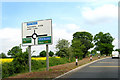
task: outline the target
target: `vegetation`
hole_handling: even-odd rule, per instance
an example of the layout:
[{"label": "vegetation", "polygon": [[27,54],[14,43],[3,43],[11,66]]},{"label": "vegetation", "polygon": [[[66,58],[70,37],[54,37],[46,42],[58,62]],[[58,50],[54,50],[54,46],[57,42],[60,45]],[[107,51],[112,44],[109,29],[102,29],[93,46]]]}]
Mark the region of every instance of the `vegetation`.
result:
[{"label": "vegetation", "polygon": [[11,57],[15,57],[17,53],[22,53],[22,50],[20,46],[16,46],[14,47],[10,50],[9,50],[7,54],[11,56]]},{"label": "vegetation", "polygon": [[81,41],[77,39],[73,39],[72,42],[72,47],[74,55],[74,57],[77,56],[77,57],[82,59],[83,57],[83,53],[84,55],[83,51],[85,48],[84,44],[83,46],[81,42]]},{"label": "vegetation", "polygon": [[46,55],[46,51],[44,50],[40,52],[40,57],[45,57]]},{"label": "vegetation", "polygon": [[94,40],[96,47],[94,48],[98,51],[100,51],[101,55],[106,54],[106,55],[111,54],[112,54],[112,53],[114,46],[113,47],[112,43],[114,39],[110,34],[111,33],[106,33],[104,34],[103,32],[99,32],[99,33],[95,35]]},{"label": "vegetation", "polygon": [[[11,76],[18,73],[23,73],[28,72],[28,66],[24,67],[22,67],[25,66],[25,64],[23,65],[23,64],[20,66],[21,65],[16,65],[15,67],[15,63],[13,61],[11,62],[2,64],[2,76],[3,78]],[[39,71],[44,68],[46,68],[46,61],[44,60],[32,60],[31,63],[32,64],[31,67],[32,71]],[[49,65],[52,66],[59,65],[60,64],[64,64],[69,62],[73,62],[75,59],[73,59],[70,61],[69,60],[68,58],[57,58],[53,57],[49,59]],[[22,68],[18,69],[18,67],[20,67]],[[18,64],[20,64],[19,62]]]},{"label": "vegetation", "polygon": [[[14,58],[4,58],[0,59],[0,64],[3,63],[1,64],[8,62],[12,62]],[[46,57],[33,57],[30,59],[35,60],[46,60]],[[59,57],[54,57],[57,58],[61,58]],[[50,57],[48,58],[53,58],[51,57]]]},{"label": "vegetation", "polygon": [[[100,52],[101,55],[105,54],[108,55],[112,53],[114,45],[113,47],[112,43],[114,39],[109,33],[106,33],[100,32],[94,36],[94,39],[92,34],[88,32],[77,32],[73,34],[73,39],[71,44],[70,46],[70,42],[68,40],[62,39],[61,40],[59,39],[56,46],[57,51],[56,51],[55,55],[60,57],[62,58],[58,58],[52,57],[54,54],[54,52],[50,51],[49,54],[50,58],[51,57],[49,62],[50,66],[56,66],[54,65],[64,64],[66,63],[75,61],[75,59],[76,55],[79,59],[86,58],[84,57],[91,55],[89,54],[93,54],[97,55],[97,51],[101,51]],[[9,50],[7,54],[14,58],[13,59],[12,62],[7,62],[2,64],[2,76],[3,78],[14,75],[15,74],[28,72],[28,53],[27,48],[25,52],[22,52],[21,46],[16,46]],[[32,59],[32,71],[38,71],[46,67],[46,62],[45,60],[41,60],[37,58],[36,59]],[[40,57],[42,58],[46,57],[46,51],[44,50],[45,51],[41,51],[39,54]],[[7,56],[3,53],[1,53],[0,55],[1,57],[5,57]],[[94,47],[94,49],[90,52],[89,50]],[[116,50],[120,52],[119,48],[118,50],[117,48]],[[39,57],[38,56],[34,56],[37,57]],[[93,42],[94,40],[94,44]]]},{"label": "vegetation", "polygon": [[[93,37],[91,33],[87,32],[77,32],[73,34],[72,46],[73,44],[74,46],[74,42],[76,42],[81,43],[77,45],[82,46],[81,48],[81,52],[76,52],[78,51],[74,52],[78,54],[79,53],[81,53],[81,57],[82,55],[84,59],[87,53],[90,48],[94,47],[93,42],[92,44],[93,38]],[[80,50],[80,47],[76,47],[76,48]],[[79,40],[79,41],[78,42],[78,40]],[[75,48],[74,47],[74,49],[75,49]]]},{"label": "vegetation", "polygon": [[120,55],[120,49],[116,49],[114,50],[119,52]]},{"label": "vegetation", "polygon": [[0,58],[6,58],[7,56],[6,57],[5,53],[1,53],[0,56]]},{"label": "vegetation", "polygon": [[[44,50],[42,51],[41,51],[39,55],[41,56],[39,57],[46,57],[46,51]],[[54,54],[54,52],[50,51],[49,54],[49,55],[51,58]]]},{"label": "vegetation", "polygon": [[63,40],[58,40],[58,44],[57,42],[56,48],[57,50],[56,55],[62,57],[68,57],[69,55],[69,48],[70,42],[69,44],[68,40],[62,39]]},{"label": "vegetation", "polygon": [[51,58],[54,54],[54,52],[50,51],[49,54],[49,55]]}]

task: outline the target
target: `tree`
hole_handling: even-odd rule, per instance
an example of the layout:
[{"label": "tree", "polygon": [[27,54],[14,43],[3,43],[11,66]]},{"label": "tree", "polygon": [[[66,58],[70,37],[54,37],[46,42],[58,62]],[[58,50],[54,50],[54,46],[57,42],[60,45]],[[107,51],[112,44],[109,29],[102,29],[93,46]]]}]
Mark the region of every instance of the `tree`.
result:
[{"label": "tree", "polygon": [[8,55],[10,55],[15,58],[13,59],[12,63],[13,67],[14,65],[14,73],[19,73],[25,70],[28,70],[28,52],[27,48],[25,52],[22,52],[22,50],[20,46],[16,46],[14,47],[10,50],[8,51]]},{"label": "tree", "polygon": [[46,57],[46,51],[44,50],[40,52],[40,57]]},{"label": "tree", "polygon": [[0,58],[6,58],[7,56],[6,57],[5,53],[1,53],[0,56]]},{"label": "tree", "polygon": [[28,70],[28,51],[24,51],[26,52],[16,53],[12,62],[13,62],[13,65],[15,66],[14,70],[15,68],[15,73],[19,73],[23,71]]},{"label": "tree", "polygon": [[68,41],[69,40],[62,39],[61,41],[59,38],[57,45],[56,44],[56,49],[61,50],[63,48],[68,48],[70,44]]},{"label": "tree", "polygon": [[120,49],[116,49],[114,50],[119,52],[120,55]]},{"label": "tree", "polygon": [[73,49],[71,45],[68,49],[68,50],[69,62],[74,56]]},{"label": "tree", "polygon": [[63,40],[58,40],[58,42],[56,46],[56,48],[58,51],[56,53],[57,56],[64,57],[69,57],[68,52],[69,47],[70,43],[69,44],[68,40],[62,39]]},{"label": "tree", "polygon": [[113,49],[114,45],[113,47],[112,43],[114,39],[110,34],[111,33],[106,33],[104,34],[103,32],[99,32],[99,33],[95,35],[94,40],[96,47],[94,48],[98,51],[100,51],[101,55],[104,54],[109,55],[107,54],[112,54]]},{"label": "tree", "polygon": [[18,53],[22,53],[22,50],[20,46],[16,46],[14,47],[10,50],[9,50],[7,54],[11,56],[12,57],[16,57],[14,56]]},{"label": "tree", "polygon": [[75,37],[72,41],[72,45],[71,46],[73,50],[74,56],[74,57],[78,56],[77,57],[82,59],[83,57],[83,53],[84,55],[83,51],[85,48],[85,47],[79,39],[75,39]]},{"label": "tree", "polygon": [[95,49],[91,51],[91,54],[96,54],[97,53]]},{"label": "tree", "polygon": [[49,54],[49,55],[51,58],[54,54],[54,52],[50,51]]},{"label": "tree", "polygon": [[56,52],[56,55],[62,57],[69,57],[68,54],[68,48],[63,48]]},{"label": "tree", "polygon": [[[82,47],[83,44],[85,48],[81,51],[85,54],[83,54],[83,59],[85,57],[87,53],[90,48],[94,47],[93,42],[92,44],[93,38],[93,37],[91,33],[87,32],[77,32],[73,34],[73,40],[79,40],[81,42],[79,42]],[[78,46],[78,48],[79,48],[79,47]]]}]

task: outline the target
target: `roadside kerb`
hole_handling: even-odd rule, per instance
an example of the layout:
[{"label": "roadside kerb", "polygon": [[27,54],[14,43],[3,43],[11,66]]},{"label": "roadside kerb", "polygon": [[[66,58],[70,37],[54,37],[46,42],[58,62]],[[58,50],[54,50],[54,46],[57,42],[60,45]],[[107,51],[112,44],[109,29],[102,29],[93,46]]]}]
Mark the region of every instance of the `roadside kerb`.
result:
[{"label": "roadside kerb", "polygon": [[74,72],[77,70],[89,65],[95,62],[108,58],[109,58],[111,57],[108,57],[99,59],[96,60],[91,62],[78,67],[67,72],[51,80],[54,80],[59,78],[69,73]]}]

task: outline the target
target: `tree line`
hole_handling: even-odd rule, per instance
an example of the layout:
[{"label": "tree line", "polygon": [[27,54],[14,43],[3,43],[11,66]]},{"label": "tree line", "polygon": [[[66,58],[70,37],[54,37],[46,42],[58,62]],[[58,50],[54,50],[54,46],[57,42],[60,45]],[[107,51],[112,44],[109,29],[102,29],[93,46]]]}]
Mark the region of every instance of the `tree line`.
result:
[{"label": "tree line", "polygon": [[[114,40],[114,39],[111,35],[110,33],[106,33],[100,32],[94,36],[91,33],[87,32],[83,31],[85,32],[76,32],[73,34],[73,38],[71,42],[71,46],[70,43],[68,40],[62,39],[63,40],[58,40],[58,45],[57,43],[56,48],[57,50],[56,55],[62,57],[68,57],[70,60],[72,57],[76,57],[76,56],[80,59],[84,58],[90,54],[89,50],[92,48],[94,49],[90,52],[93,53],[97,53],[97,51],[99,51],[101,55],[105,55],[107,56],[111,54],[112,54],[112,53],[114,46],[112,43]],[[120,49],[117,49],[115,50],[120,52]]]},{"label": "tree line", "polygon": [[[95,53],[97,52],[95,51],[100,51],[100,54],[103,55],[103,54],[108,55],[112,53],[114,46],[113,44],[112,46],[112,43],[114,39],[111,35],[110,33],[106,33],[100,32],[93,37],[93,35],[91,33],[87,32],[83,31],[85,32],[76,32],[73,34],[73,38],[71,42],[71,43],[67,40],[63,39],[61,40],[59,39],[57,43],[55,49],[56,47],[57,52],[56,50],[56,53],[55,53],[51,51],[49,52],[49,56],[51,56],[52,58],[53,55],[63,57],[68,57],[70,59],[77,56],[80,59],[84,58],[91,53],[88,51],[92,48],[94,49],[90,52]],[[15,54],[22,50],[20,46],[16,46],[14,47],[10,50],[9,50],[7,54],[11,56],[12,57],[14,57]],[[46,51],[44,50],[40,52],[39,55],[35,56],[32,57],[45,57],[46,55]],[[4,58],[8,57],[3,53],[2,54],[1,52],[0,57]],[[118,51],[120,51],[120,49],[115,49]]]},{"label": "tree line", "polygon": [[[15,46],[10,50],[8,51],[7,55],[11,56],[9,57],[7,57],[5,53],[2,52],[0,55],[0,58],[14,58],[16,56],[14,55],[20,52],[18,51],[22,51],[21,47],[19,46]],[[31,57],[46,57],[46,51],[44,50],[40,52],[39,55],[34,55]],[[51,58],[54,54],[54,52],[53,51],[49,51],[49,55]],[[35,52],[34,50],[32,53]]]}]

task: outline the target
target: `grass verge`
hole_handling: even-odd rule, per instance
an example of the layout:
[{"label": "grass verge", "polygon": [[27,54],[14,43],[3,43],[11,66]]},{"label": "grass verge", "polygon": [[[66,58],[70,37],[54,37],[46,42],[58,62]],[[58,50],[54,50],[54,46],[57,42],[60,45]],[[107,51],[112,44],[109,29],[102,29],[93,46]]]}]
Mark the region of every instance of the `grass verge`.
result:
[{"label": "grass verge", "polygon": [[[41,69],[42,70],[37,70],[36,72],[36,70],[32,72],[21,74],[17,74],[19,75],[9,77],[9,79],[14,78],[56,78],[56,77],[61,75],[73,69],[75,69],[75,68],[88,63],[91,62],[89,59],[90,58],[85,58],[83,59],[78,61],[78,66],[75,65],[75,62],[68,63],[54,66],[51,66],[49,69],[49,71],[46,71],[45,68]],[[93,61],[99,59],[97,57],[93,57],[93,58],[92,62]],[[101,58],[106,58],[102,56]]]}]

